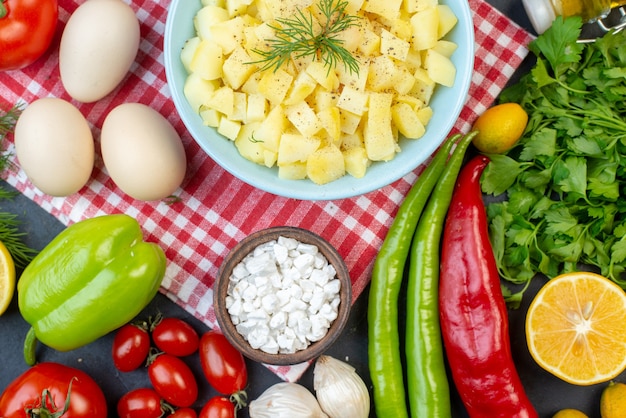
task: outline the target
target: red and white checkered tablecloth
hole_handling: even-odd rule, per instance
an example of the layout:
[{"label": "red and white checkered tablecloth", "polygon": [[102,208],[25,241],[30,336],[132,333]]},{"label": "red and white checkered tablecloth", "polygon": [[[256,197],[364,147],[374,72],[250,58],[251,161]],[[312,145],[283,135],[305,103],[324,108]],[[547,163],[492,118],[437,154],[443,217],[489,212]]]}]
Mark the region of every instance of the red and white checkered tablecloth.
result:
[{"label": "red and white checkered tablecloth", "polygon": [[[232,246],[251,232],[274,225],[292,225],[312,230],[330,241],[344,257],[352,277],[354,299],[358,297],[368,283],[374,259],[399,205],[423,168],[419,168],[385,188],[354,198],[331,201],[302,201],[281,197],[255,189],[232,176],[210,159],[191,138],[177,114],[166,81],[163,54],[163,37],[169,0],[132,0],[130,4],[141,22],[141,41],[138,54],[127,78],[116,91],[98,102],[90,104],[74,103],[88,120],[97,142],[104,118],[113,107],[124,102],[140,102],[150,106],[168,118],[184,140],[188,161],[187,177],[179,194],[182,200],[173,204],[136,201],[120,191],[105,172],[99,151],[91,180],[80,192],[66,198],[54,198],[43,194],[32,185],[22,170],[8,175],[6,181],[65,224],[104,214],[123,212],[138,218],[148,240],[160,243],[165,250],[169,263],[161,289],[165,295],[211,327],[216,324],[212,306],[212,285],[221,262]],[[482,0],[469,0],[474,19],[476,50],[475,67],[469,97],[454,131],[468,132],[475,118],[491,104],[528,53],[527,46],[532,36]],[[60,82],[58,64],[58,47],[62,30],[69,17],[82,1],[76,0],[59,0],[59,26],[51,47],[44,57],[24,70],[0,73],[0,108],[6,109],[18,102],[30,103],[38,98],[50,96],[71,100]],[[268,367],[285,380],[296,381],[309,365]]]}]

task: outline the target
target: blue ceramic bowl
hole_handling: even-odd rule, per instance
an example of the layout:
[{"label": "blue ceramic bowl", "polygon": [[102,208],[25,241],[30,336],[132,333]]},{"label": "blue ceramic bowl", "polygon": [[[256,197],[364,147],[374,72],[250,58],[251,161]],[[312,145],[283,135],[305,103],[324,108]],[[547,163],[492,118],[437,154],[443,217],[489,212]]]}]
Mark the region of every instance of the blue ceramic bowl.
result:
[{"label": "blue ceramic bowl", "polygon": [[213,128],[205,126],[197,112],[192,109],[183,93],[183,89],[187,74],[180,59],[180,53],[186,41],[195,35],[193,17],[201,7],[201,0],[172,0],[166,22],[164,38],[164,59],[167,79],[174,103],[181,118],[193,138],[206,153],[218,164],[233,175],[253,186],[276,195],[303,200],[331,200],[347,198],[367,193],[388,185],[406,175],[428,159],[448,135],[456,122],[468,95],[474,62],[474,31],[471,13],[466,0],[442,0],[442,3],[449,5],[457,17],[459,22],[445,38],[459,45],[452,57],[457,73],[454,85],[450,87],[438,86],[430,102],[433,114],[423,137],[417,140],[400,138],[401,151],[390,162],[373,162],[363,178],[355,178],[348,174],[337,180],[324,185],[318,185],[309,180],[286,180],[278,178],[278,169],[265,167],[246,160],[238,152],[233,142],[224,138]]}]

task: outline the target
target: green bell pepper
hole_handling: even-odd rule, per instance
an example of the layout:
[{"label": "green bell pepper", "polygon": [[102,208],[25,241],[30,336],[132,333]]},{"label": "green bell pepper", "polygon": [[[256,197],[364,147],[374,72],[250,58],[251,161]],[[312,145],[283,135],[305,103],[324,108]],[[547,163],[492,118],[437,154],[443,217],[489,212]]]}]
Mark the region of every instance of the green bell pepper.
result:
[{"label": "green bell pepper", "polygon": [[85,345],[120,327],[134,318],[156,295],[165,274],[166,258],[162,249],[155,243],[144,242],[141,229],[136,219],[124,214],[115,214],[96,217],[75,223],[56,236],[31,262],[24,270],[17,284],[19,311],[31,327],[24,344],[24,358],[29,365],[34,364],[37,340],[59,351],[68,351]]}]

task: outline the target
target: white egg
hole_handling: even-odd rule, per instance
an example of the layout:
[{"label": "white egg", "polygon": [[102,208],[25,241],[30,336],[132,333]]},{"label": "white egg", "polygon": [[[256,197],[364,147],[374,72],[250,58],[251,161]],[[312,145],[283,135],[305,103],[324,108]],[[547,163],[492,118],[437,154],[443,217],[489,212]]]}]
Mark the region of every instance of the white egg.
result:
[{"label": "white egg", "polygon": [[94,164],[94,141],[90,127],[82,113],[73,104],[58,98],[42,98],[33,102],[24,109],[15,126],[14,137],[17,159],[19,164],[33,184],[44,193],[54,196],[68,196],[80,190],[90,178]]},{"label": "white egg", "polygon": [[136,199],[146,201],[163,199],[173,194],[183,181],[186,171],[186,157],[184,147],[179,135],[165,117],[150,107],[139,103],[124,103],[113,109],[106,117],[101,130],[101,150],[105,166],[111,178],[122,191]]},{"label": "white egg", "polygon": [[69,19],[62,35],[59,53],[59,65],[61,81],[65,89],[73,99],[86,103],[94,102],[104,97],[114,90],[126,76],[137,54],[140,38],[140,29],[139,22],[131,7],[120,0],[87,0],[76,9]]}]

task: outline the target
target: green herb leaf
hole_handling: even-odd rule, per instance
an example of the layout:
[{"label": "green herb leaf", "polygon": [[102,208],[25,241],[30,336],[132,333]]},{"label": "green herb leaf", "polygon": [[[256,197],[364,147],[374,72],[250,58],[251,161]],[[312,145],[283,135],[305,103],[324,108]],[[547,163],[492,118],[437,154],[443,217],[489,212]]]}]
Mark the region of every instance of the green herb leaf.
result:
[{"label": "green herb leaf", "polygon": [[[626,190],[626,109],[623,98],[626,93],[626,31],[611,31],[593,43],[577,43],[582,24],[579,18],[557,18],[549,29],[531,43],[530,50],[538,57],[534,68],[517,83],[501,92],[501,101],[514,101],[521,104],[529,114],[528,126],[522,138],[507,154],[493,157],[481,180],[483,192],[500,198],[487,205],[490,236],[501,276],[512,283],[527,284],[538,272],[551,277],[587,266],[610,278],[626,289],[626,210],[626,199],[619,198]],[[510,295],[510,304],[518,303],[519,292]]]},{"label": "green herb leaf", "polygon": [[293,17],[276,19],[277,24],[268,25],[275,31],[275,37],[265,40],[268,46],[267,50],[254,49],[253,51],[261,56],[261,60],[250,62],[260,65],[260,71],[274,69],[274,71],[290,60],[309,56],[322,61],[329,72],[341,63],[350,72],[358,74],[360,66],[356,58],[347,50],[343,47],[344,41],[339,36],[342,32],[351,27],[359,24],[360,20],[359,16],[349,15],[344,12],[349,2],[341,0],[319,0],[318,7],[322,16],[320,20],[315,19],[310,11],[306,12],[299,10]]}]

